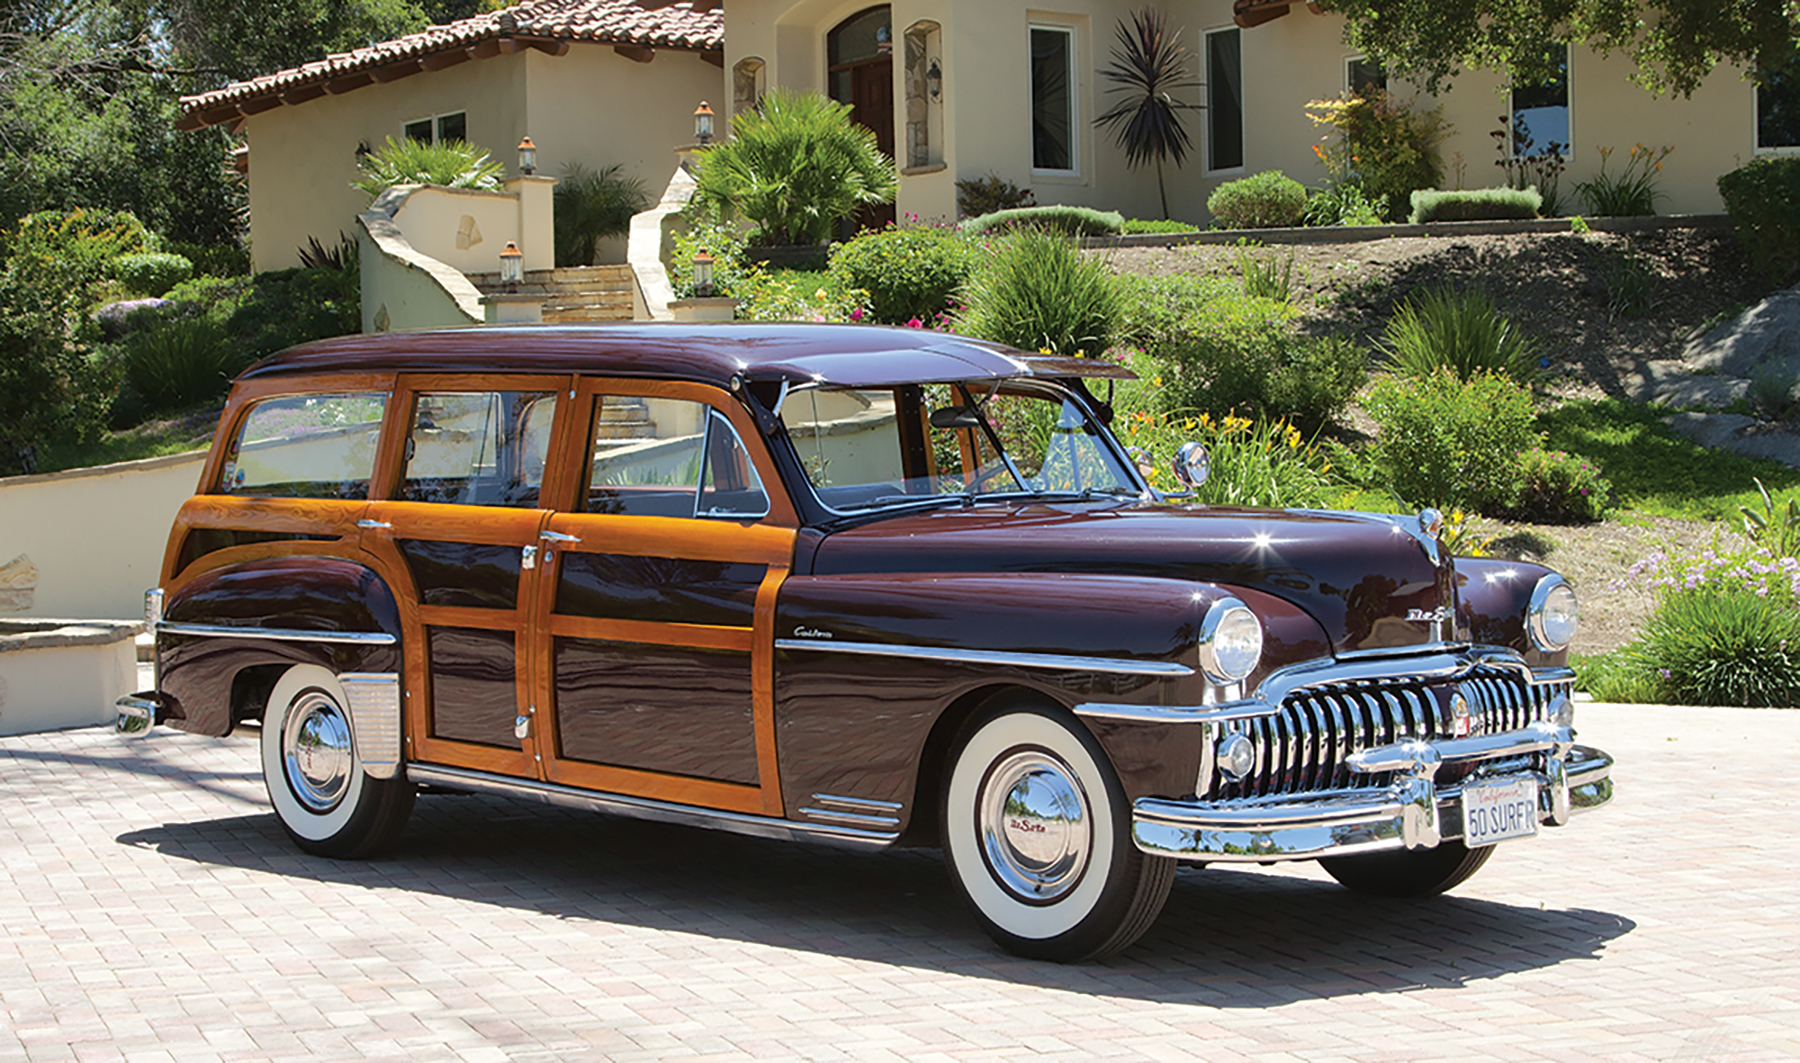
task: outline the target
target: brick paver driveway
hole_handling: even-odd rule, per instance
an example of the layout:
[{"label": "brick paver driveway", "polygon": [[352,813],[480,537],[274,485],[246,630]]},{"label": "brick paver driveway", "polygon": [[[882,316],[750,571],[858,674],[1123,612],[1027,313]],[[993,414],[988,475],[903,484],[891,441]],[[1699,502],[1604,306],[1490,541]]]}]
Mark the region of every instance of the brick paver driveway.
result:
[{"label": "brick paver driveway", "polygon": [[1358,900],[1311,868],[1183,871],[1165,914],[1144,942],[1107,964],[1060,968],[1000,954],[960,909],[935,852],[862,856],[458,796],[424,798],[398,855],[368,864],[309,859],[290,848],[266,806],[251,737],[214,741],[165,732],[131,745],[94,730],[0,741],[0,1060],[744,1058],[1364,1060],[1457,1059],[1770,1060],[1800,1056],[1800,883],[1796,883],[1795,752],[1800,749],[1800,712],[1582,706],[1583,736],[1620,756],[1616,804],[1534,842],[1511,844],[1454,896],[1419,905]]}]

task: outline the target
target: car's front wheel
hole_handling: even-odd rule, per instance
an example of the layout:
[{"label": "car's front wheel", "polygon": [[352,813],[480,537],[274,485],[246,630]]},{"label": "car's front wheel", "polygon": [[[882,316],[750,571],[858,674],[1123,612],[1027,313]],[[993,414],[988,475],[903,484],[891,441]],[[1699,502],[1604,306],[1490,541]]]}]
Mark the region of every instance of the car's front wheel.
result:
[{"label": "car's front wheel", "polygon": [[1103,750],[1080,723],[1062,707],[1012,698],[978,713],[966,726],[953,752],[942,796],[943,849],[951,875],[985,929],[1004,947],[1023,956],[1069,962],[1100,958],[1126,948],[1150,927],[1166,900],[1173,880],[1174,860],[1141,853],[1131,841],[1129,805]]},{"label": "car's front wheel", "polygon": [[1433,848],[1395,851],[1340,857],[1321,858],[1318,863],[1339,883],[1356,892],[1392,898],[1418,898],[1442,893],[1463,882],[1481,868],[1493,853],[1493,845],[1470,849],[1458,840],[1448,840]]},{"label": "car's front wheel", "polygon": [[271,692],[262,727],[261,752],[265,783],[273,807],[282,826],[300,848],[315,855],[342,858],[364,858],[378,853],[396,838],[412,811],[416,789],[404,778],[380,779],[367,776],[357,755],[347,699],[334,673],[317,665],[296,665],[284,673]]}]

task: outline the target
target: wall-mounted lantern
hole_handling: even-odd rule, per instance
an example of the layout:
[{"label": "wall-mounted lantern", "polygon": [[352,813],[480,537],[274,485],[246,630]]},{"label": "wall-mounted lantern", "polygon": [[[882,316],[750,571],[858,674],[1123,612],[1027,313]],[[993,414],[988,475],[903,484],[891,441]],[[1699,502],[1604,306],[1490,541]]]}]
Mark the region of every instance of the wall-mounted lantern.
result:
[{"label": "wall-mounted lantern", "polygon": [[508,241],[499,256],[501,280],[509,294],[516,294],[523,275],[522,261],[524,256],[514,241]]},{"label": "wall-mounted lantern", "polygon": [[696,254],[692,262],[692,270],[694,293],[697,298],[711,298],[714,293],[714,257],[704,251]]},{"label": "wall-mounted lantern", "polygon": [[706,101],[702,101],[694,113],[696,141],[702,146],[710,144],[714,134],[714,112]]},{"label": "wall-mounted lantern", "polygon": [[943,84],[943,74],[939,58],[933,57],[929,62],[926,73],[926,79],[929,95],[934,102],[941,99]]},{"label": "wall-mounted lantern", "polygon": [[537,163],[537,150],[531,138],[527,134],[518,145],[519,165],[520,172],[526,176],[534,175]]}]

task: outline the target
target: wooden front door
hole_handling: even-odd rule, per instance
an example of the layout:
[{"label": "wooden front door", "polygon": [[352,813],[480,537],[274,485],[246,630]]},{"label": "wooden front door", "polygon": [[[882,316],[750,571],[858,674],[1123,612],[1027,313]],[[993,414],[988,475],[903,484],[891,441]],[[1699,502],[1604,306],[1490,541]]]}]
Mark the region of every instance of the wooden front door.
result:
[{"label": "wooden front door", "polygon": [[[832,99],[850,107],[852,122],[874,132],[880,150],[892,159],[895,145],[891,10],[886,5],[866,9],[840,23],[828,36],[828,81]],[[896,221],[894,204],[863,207],[840,228],[840,238],[849,238],[859,229],[879,229]]]},{"label": "wooden front door", "polygon": [[571,494],[557,505],[543,532],[549,548],[537,572],[532,667],[547,779],[563,784],[718,809],[778,816],[782,809],[775,760],[773,705],[773,616],[776,591],[791,566],[796,521],[781,492],[764,487],[779,484],[743,405],[718,389],[690,384],[637,381],[583,381],[578,387],[569,446],[558,461],[580,471]]}]

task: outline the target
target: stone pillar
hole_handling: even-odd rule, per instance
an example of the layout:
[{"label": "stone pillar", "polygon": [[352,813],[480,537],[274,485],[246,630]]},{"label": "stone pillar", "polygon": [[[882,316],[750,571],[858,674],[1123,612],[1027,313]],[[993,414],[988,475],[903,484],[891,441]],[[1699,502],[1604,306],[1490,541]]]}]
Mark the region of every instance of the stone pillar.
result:
[{"label": "stone pillar", "polygon": [[506,192],[517,197],[519,215],[517,243],[524,256],[522,266],[525,271],[546,271],[554,268],[554,249],[553,190],[558,181],[554,177],[534,176],[516,176],[505,181],[503,186]]},{"label": "stone pillar", "polygon": [[502,324],[534,324],[543,322],[542,306],[544,297],[534,294],[496,293],[483,296],[480,301],[484,309],[484,323],[489,325]]}]

